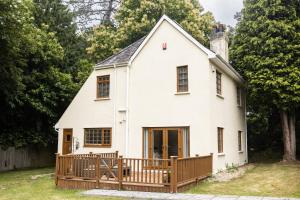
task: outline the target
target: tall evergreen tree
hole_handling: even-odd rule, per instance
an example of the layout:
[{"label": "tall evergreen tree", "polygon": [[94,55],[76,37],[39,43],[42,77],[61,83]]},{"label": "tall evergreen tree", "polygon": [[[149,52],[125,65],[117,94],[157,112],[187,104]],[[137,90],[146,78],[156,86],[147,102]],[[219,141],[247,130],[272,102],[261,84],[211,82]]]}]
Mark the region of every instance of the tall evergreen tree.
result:
[{"label": "tall evergreen tree", "polygon": [[233,44],[231,48],[231,58],[233,63],[248,81],[249,89],[249,102],[253,104],[261,104],[274,106],[280,114],[282,127],[284,148],[283,160],[291,161],[296,159],[296,150],[295,111],[299,108],[300,98],[300,26],[300,2],[297,0],[244,0],[244,8],[241,13],[240,20],[237,26]]}]

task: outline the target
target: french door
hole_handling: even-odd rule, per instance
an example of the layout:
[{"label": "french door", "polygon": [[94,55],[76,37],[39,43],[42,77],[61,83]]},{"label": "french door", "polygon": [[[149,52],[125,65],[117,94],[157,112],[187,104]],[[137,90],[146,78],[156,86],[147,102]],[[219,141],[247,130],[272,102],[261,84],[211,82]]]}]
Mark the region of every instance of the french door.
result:
[{"label": "french door", "polygon": [[180,158],[189,156],[188,155],[189,150],[188,143],[189,136],[188,132],[188,128],[144,128],[144,158],[155,159],[168,159],[172,156],[177,156]]}]

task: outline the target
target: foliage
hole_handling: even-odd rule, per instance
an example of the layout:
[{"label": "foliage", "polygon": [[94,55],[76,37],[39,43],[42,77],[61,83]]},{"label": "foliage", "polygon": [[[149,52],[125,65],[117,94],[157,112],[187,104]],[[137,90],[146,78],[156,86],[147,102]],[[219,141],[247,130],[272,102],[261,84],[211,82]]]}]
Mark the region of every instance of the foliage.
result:
[{"label": "foliage", "polygon": [[31,17],[30,9],[32,5],[31,5],[29,1],[25,1],[21,2],[13,0],[1,0],[0,3],[0,64],[0,100],[1,105],[5,104],[10,104],[8,105],[13,106],[17,100],[17,93],[23,90],[24,86],[21,81],[22,68],[17,67],[17,65],[22,66],[24,65],[24,61],[22,58],[22,45],[26,46],[29,41],[25,38],[32,29],[32,26],[30,25]]},{"label": "foliage", "polygon": [[68,6],[63,4],[62,0],[34,0],[35,4],[34,15],[34,23],[39,27],[46,25],[49,32],[53,32],[59,43],[64,50],[64,56],[62,62],[58,64],[61,69],[65,72],[72,73],[76,73],[80,60],[86,58],[86,52],[85,50],[88,44],[85,37],[87,37],[85,33],[80,34],[76,33],[77,29],[77,25],[74,23],[73,19],[76,15],[68,9]]},{"label": "foliage", "polygon": [[297,108],[300,102],[300,47],[299,43],[300,39],[300,22],[299,1],[275,0],[271,1],[263,0],[245,0],[245,7],[242,11],[242,17],[236,29],[236,34],[234,39],[234,43],[231,48],[231,56],[233,63],[246,78],[249,85],[250,98],[259,99],[260,103],[270,103],[281,109],[291,110]]},{"label": "foliage", "polygon": [[198,1],[192,0],[185,1],[179,0],[156,0],[152,1],[148,0],[143,0],[139,1],[135,0],[123,0],[115,16],[116,25],[102,25],[95,29],[88,52],[91,54],[95,61],[98,61],[134,42],[149,33],[150,31],[164,13],[174,20],[178,22],[181,26],[195,37],[199,41],[204,44],[208,45],[208,37],[211,32],[214,21],[212,14],[208,12],[203,14],[203,9]]},{"label": "foliage", "polygon": [[[300,37],[300,2],[296,0],[244,0],[245,8],[236,16],[239,21],[236,29],[233,43],[230,48],[232,63],[246,78],[248,85],[249,125],[249,146],[253,145],[257,149],[263,145],[273,149],[282,143],[278,130],[282,129],[284,149],[284,160],[295,160],[295,150],[296,140],[294,136],[295,130],[295,114],[300,104]],[[281,128],[280,126],[280,118],[283,123]],[[261,141],[265,141],[265,144],[261,144]]]},{"label": "foliage", "polygon": [[[76,27],[72,21],[73,15],[68,10],[67,6],[63,5],[60,0],[21,1],[13,0],[1,0],[0,19],[5,19],[0,22],[1,41],[1,50],[0,68],[1,72],[0,101],[2,105],[0,108],[1,113],[0,120],[0,146],[3,148],[10,146],[14,146],[19,147],[37,143],[45,145],[56,142],[56,133],[53,128],[54,125],[79,88],[83,81],[78,79],[77,74],[81,74],[78,66],[86,56],[84,49],[87,43],[83,36],[76,34]],[[87,71],[87,66],[92,67],[85,62],[85,67],[80,68],[83,74]],[[82,79],[86,76],[81,75]]]},{"label": "foliage", "polygon": [[73,0],[64,0],[65,3],[71,7],[73,11],[76,18],[76,21],[78,25],[80,30],[85,31],[91,28],[93,25],[98,24],[109,24],[113,23],[113,16],[117,9],[120,3],[120,0],[87,0],[83,1]]}]

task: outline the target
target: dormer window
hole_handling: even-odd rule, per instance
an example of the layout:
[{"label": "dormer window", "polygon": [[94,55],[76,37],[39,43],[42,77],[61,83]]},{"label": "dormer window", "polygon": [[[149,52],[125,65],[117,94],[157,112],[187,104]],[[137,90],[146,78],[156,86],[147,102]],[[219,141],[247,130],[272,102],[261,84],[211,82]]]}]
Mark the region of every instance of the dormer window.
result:
[{"label": "dormer window", "polygon": [[105,75],[103,76],[98,76],[97,79],[97,98],[109,98],[110,86],[110,75]]}]

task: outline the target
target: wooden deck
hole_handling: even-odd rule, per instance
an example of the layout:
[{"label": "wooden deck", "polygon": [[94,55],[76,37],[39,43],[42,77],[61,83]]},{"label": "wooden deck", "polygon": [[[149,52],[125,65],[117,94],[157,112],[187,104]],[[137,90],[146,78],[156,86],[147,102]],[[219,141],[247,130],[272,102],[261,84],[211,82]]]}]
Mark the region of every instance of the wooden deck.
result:
[{"label": "wooden deck", "polygon": [[175,192],[183,190],[187,187],[211,175],[212,171],[212,155],[206,156],[199,156],[179,159],[176,157],[171,157],[171,159],[151,159],[123,158],[122,156],[118,156],[118,152],[113,153],[97,154],[63,155],[57,155],[56,160],[56,175],[55,182],[58,188],[77,189],[91,189],[95,188],[108,189],[129,190],[155,192]]}]

